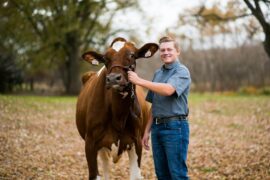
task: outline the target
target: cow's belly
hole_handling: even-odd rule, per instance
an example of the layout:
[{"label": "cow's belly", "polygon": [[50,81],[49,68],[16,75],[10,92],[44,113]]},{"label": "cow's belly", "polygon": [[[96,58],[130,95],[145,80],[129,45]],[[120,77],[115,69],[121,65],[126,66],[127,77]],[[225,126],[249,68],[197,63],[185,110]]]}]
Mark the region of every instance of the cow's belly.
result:
[{"label": "cow's belly", "polygon": [[122,153],[127,150],[130,150],[131,148],[135,143],[133,139],[129,136],[124,134],[121,135],[123,136],[117,135],[108,134],[104,136],[104,138],[100,141],[99,146],[99,151],[103,152],[109,156],[110,157],[111,157],[113,162],[116,163],[119,159],[120,158]]},{"label": "cow's belly", "polygon": [[136,149],[140,146],[140,139],[141,139],[139,131],[135,131],[131,132],[130,130],[126,129],[122,131],[120,133],[109,128],[109,129],[103,130],[101,131],[105,133],[102,135],[103,136],[96,139],[100,139],[96,143],[96,144],[98,151],[98,159],[101,163],[105,179],[109,179],[110,169],[111,164],[112,166],[112,162],[116,163],[120,159],[123,152],[127,151],[129,158],[130,175],[130,179],[134,180],[141,179],[141,172],[139,162],[141,158],[141,152],[137,153]]},{"label": "cow's belly", "polygon": [[[111,160],[115,163],[120,159],[121,155],[121,154],[118,153],[120,149],[120,140],[118,140],[117,143],[113,143],[109,146],[111,147],[105,146],[99,149],[98,153],[101,158],[104,160],[108,161]],[[100,156],[105,156],[103,157]]]}]

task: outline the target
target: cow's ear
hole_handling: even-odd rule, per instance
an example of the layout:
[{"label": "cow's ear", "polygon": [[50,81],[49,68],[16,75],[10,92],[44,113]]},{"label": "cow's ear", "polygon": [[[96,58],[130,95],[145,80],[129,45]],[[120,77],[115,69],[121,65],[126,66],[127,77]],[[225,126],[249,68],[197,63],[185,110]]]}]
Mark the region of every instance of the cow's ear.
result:
[{"label": "cow's ear", "polygon": [[88,62],[94,65],[98,65],[100,63],[105,63],[105,59],[103,55],[93,51],[87,51],[89,52],[85,52],[82,56],[83,59]]},{"label": "cow's ear", "polygon": [[156,43],[147,43],[138,50],[138,58],[149,58],[153,56],[155,54],[159,47]]}]

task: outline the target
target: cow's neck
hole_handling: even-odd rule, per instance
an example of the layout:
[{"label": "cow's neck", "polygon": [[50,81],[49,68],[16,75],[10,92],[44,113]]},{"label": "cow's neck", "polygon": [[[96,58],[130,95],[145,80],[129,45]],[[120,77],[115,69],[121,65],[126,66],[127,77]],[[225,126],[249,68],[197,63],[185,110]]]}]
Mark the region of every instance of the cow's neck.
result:
[{"label": "cow's neck", "polygon": [[[122,115],[129,113],[129,106],[130,108],[133,102],[134,104],[134,99],[132,99],[129,95],[126,97],[124,99],[120,93],[115,91],[111,89],[112,93],[112,108],[113,112],[116,112],[118,114],[124,114]],[[129,94],[131,93],[129,92],[128,92]]]},{"label": "cow's neck", "polygon": [[133,98],[129,96],[128,97],[124,99],[120,98],[118,94],[113,94],[113,100],[114,104],[112,106],[112,112],[114,112],[113,116],[114,121],[116,121],[121,124],[121,127],[124,127],[126,124],[128,118],[128,122],[134,121],[138,121],[138,120],[141,116],[141,110],[136,94],[135,94]]},{"label": "cow's neck", "polygon": [[[107,95],[103,97],[107,97],[103,100],[108,102],[104,104],[111,104],[107,107],[110,108],[109,112],[111,113],[113,126],[114,126],[120,130],[120,131],[124,128],[125,128],[127,121],[128,118],[135,120],[140,117],[140,109],[136,94],[134,94],[134,97],[130,96],[132,95],[132,88],[128,88],[126,92],[129,94],[127,95],[124,99],[122,94],[115,90],[106,88],[106,72],[105,70],[99,75],[100,77],[99,82],[102,87],[104,87],[105,94],[107,94]],[[133,89],[134,93],[135,93],[135,88]]]}]

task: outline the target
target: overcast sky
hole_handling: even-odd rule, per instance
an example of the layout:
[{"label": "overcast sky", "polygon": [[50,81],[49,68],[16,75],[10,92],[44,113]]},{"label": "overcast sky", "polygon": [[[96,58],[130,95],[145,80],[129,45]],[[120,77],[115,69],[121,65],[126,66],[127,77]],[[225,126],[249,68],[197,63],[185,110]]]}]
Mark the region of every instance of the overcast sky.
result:
[{"label": "overcast sky", "polygon": [[[161,34],[165,33],[165,30],[173,26],[177,23],[179,13],[184,13],[184,9],[194,6],[200,3],[203,0],[145,0],[139,0],[139,4],[142,9],[144,14],[139,14],[135,12],[128,11],[123,14],[121,12],[114,20],[114,26],[119,28],[120,27],[131,30],[136,30],[136,35],[142,37],[143,41],[157,41]],[[148,35],[144,32],[148,30]]]},{"label": "overcast sky", "polygon": [[[179,14],[185,15],[185,10],[193,7],[197,7],[203,3],[207,7],[211,7],[215,1],[211,0],[205,1],[207,0],[138,0],[138,1],[143,13],[138,13],[138,11],[132,11],[129,9],[124,12],[119,12],[114,21],[113,25],[117,29],[122,28],[127,30],[131,30],[135,31],[132,35],[143,42],[157,42],[160,37],[166,34],[166,29],[172,29],[172,27],[176,27],[177,29],[171,31],[177,32],[184,31],[186,35],[193,38],[198,40],[199,33],[193,29],[187,26],[183,26],[181,27],[177,26]],[[230,40],[236,40],[229,37],[228,35],[225,42],[225,40],[219,37],[215,38],[215,44],[211,44],[217,46],[219,45],[231,47],[233,45],[238,46]],[[237,26],[243,26],[243,23],[249,23],[244,19],[240,19],[235,23],[231,22],[231,28],[237,30]],[[243,32],[242,31],[241,36],[237,33],[237,38],[240,44],[246,41],[248,35]],[[264,39],[264,34],[260,33],[254,38],[260,41]],[[120,33],[117,35],[127,38],[129,37],[124,33]],[[220,1],[220,3],[225,5],[228,2],[224,1]],[[200,46],[202,44],[197,44],[193,42],[195,47],[196,45]],[[209,44],[204,48],[210,47]]]}]

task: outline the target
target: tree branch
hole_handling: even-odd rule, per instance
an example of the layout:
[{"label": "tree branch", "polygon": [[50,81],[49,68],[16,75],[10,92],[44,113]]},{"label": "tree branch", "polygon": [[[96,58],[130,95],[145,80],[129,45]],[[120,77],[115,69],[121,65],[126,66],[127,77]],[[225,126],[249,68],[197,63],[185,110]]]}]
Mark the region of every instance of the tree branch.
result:
[{"label": "tree branch", "polygon": [[200,17],[202,17],[208,19],[208,18],[215,19],[219,21],[223,21],[225,22],[238,19],[241,18],[247,17],[248,16],[252,16],[252,14],[244,14],[236,16],[228,17],[222,17],[218,15],[213,13],[214,14],[201,15],[197,14],[193,16]]},{"label": "tree branch", "polygon": [[16,8],[25,15],[27,19],[32,26],[35,32],[41,39],[42,41],[44,38],[43,34],[39,31],[39,30],[37,26],[35,21],[33,19],[31,15],[30,13],[29,15],[29,12],[18,4],[15,0],[10,0],[11,4],[12,2]]},{"label": "tree branch", "polygon": [[249,0],[244,0],[244,1],[248,7],[251,11],[252,13],[259,22],[261,25],[264,31],[264,32],[268,32],[270,30],[268,30],[270,25],[269,24],[265,19],[265,18],[262,12],[258,1],[260,0],[254,0],[255,4],[255,7],[253,6]]},{"label": "tree branch", "polygon": [[[95,27],[95,23],[96,25],[97,20],[102,12],[101,8],[102,10],[106,5],[104,0],[103,0],[99,11],[96,12],[95,17],[91,20],[91,24],[88,27],[87,31],[83,37],[82,35],[83,39],[80,40],[80,44],[81,42],[83,45],[83,41],[86,39],[90,36],[92,39],[92,35],[89,34],[93,34],[93,30]],[[83,48],[83,49],[87,49],[88,43],[84,43],[85,44]],[[86,42],[90,42],[88,41],[86,40]]]},{"label": "tree branch", "polygon": [[255,10],[255,9],[252,4],[251,4],[249,0],[244,0],[244,1],[248,7],[252,12],[252,14]]}]

